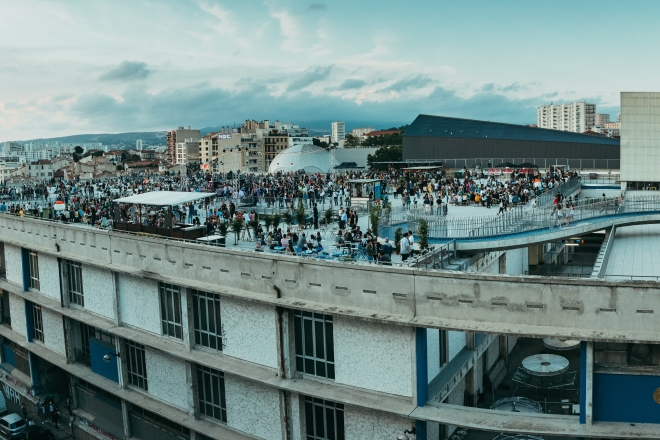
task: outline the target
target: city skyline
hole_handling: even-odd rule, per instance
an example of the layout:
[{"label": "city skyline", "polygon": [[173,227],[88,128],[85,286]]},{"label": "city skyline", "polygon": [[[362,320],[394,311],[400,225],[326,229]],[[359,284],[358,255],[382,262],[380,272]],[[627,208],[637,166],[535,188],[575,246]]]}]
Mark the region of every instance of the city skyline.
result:
[{"label": "city skyline", "polygon": [[[655,61],[649,56],[660,35],[651,23],[660,6],[652,2],[636,2],[622,10],[613,2],[585,2],[570,5],[571,15],[556,5],[475,2],[471,5],[443,2],[416,2],[403,8],[396,2],[369,3],[290,1],[242,2],[180,2],[169,4],[115,2],[109,5],[35,0],[6,6],[0,19],[1,53],[4,61],[0,79],[5,86],[0,97],[0,141],[42,138],[88,133],[166,130],[179,125],[209,127],[252,119],[276,118],[318,128],[343,119],[348,129],[363,125],[389,126],[410,123],[419,113],[516,123],[535,123],[538,105],[579,100],[596,103],[596,112],[617,115],[620,91],[658,89],[658,80],[653,74]],[[603,46],[592,45],[600,34],[609,37]]]}]

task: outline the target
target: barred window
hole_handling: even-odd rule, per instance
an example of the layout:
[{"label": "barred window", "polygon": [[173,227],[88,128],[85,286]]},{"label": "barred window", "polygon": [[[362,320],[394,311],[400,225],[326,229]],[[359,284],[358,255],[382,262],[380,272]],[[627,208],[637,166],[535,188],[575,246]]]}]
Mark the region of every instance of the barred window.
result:
[{"label": "barred window", "polygon": [[335,379],[333,336],[333,325],[332,316],[315,313],[299,311],[294,311],[294,320],[296,367],[297,371],[331,379]]},{"label": "barred window", "polygon": [[98,329],[83,323],[79,323],[80,333],[80,340],[81,342],[80,349],[76,349],[75,356],[77,361],[89,366],[91,365],[90,356],[90,350],[89,339],[94,338],[111,345],[115,346],[115,337],[111,334]]},{"label": "barred window", "polygon": [[197,365],[196,367],[198,387],[198,406],[201,414],[214,418],[223,422],[227,422],[224,375],[223,372],[203,366]]},{"label": "barred window", "polygon": [[28,262],[30,281],[30,288],[38,290],[40,289],[39,274],[38,258],[38,254],[33,251],[29,251],[28,256]]},{"label": "barred window", "polygon": [[160,283],[160,297],[161,307],[162,329],[162,333],[179,339],[183,339],[182,324],[181,301],[180,298],[180,290],[179,286],[164,283]]},{"label": "barred window", "polygon": [[129,383],[146,391],[148,391],[147,373],[145,358],[145,350],[144,345],[132,342],[133,341],[126,341],[126,346],[128,354],[127,359],[127,370]]},{"label": "barred window", "polygon": [[43,323],[41,306],[37,304],[32,304],[33,326],[33,338],[43,343],[44,341]]},{"label": "barred window", "polygon": [[69,296],[69,300],[70,302],[84,307],[84,300],[82,278],[82,268],[80,262],[67,261],[67,272]]},{"label": "barred window", "polygon": [[330,401],[305,396],[305,414],[306,440],[344,440],[344,405]]},{"label": "barred window", "polygon": [[195,344],[221,351],[223,350],[220,308],[220,295],[196,290],[192,294],[194,319],[194,328]]}]

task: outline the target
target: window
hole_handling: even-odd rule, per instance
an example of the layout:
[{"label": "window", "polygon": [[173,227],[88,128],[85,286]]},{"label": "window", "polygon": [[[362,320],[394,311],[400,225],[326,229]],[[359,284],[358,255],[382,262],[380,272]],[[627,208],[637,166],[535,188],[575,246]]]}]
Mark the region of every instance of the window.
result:
[{"label": "window", "polygon": [[82,268],[80,262],[66,261],[67,276],[69,295],[69,301],[80,306],[84,306],[84,300],[82,278]]},{"label": "window", "polygon": [[308,312],[298,311],[294,311],[295,350],[296,354],[296,367],[297,371],[322,377],[326,377],[331,379],[335,379],[332,320],[332,316]]},{"label": "window", "polygon": [[6,275],[6,265],[5,256],[4,243],[0,241],[0,277],[5,279]]},{"label": "window", "polygon": [[183,434],[186,438],[190,438],[190,431],[189,429],[170,420],[165,417],[139,407],[140,406],[132,405],[131,408],[131,413],[151,422],[156,423],[160,427],[173,432],[177,434]]},{"label": "window", "polygon": [[42,315],[42,311],[41,306],[36,304],[32,304],[33,326],[33,339],[37,340],[43,343],[44,341],[43,324]]},{"label": "window", "polygon": [[9,301],[9,292],[2,290],[0,292],[0,323],[9,327],[11,327],[11,319]]},{"label": "window", "polygon": [[222,329],[220,311],[220,296],[216,294],[195,290],[192,295],[194,320],[194,330],[195,344],[217,350],[222,351],[223,347],[222,340]]},{"label": "window", "polygon": [[90,352],[89,339],[94,338],[111,345],[115,346],[115,337],[110,334],[83,323],[79,323],[81,344],[80,349],[76,349],[76,361],[84,364],[90,366]]},{"label": "window", "polygon": [[28,262],[30,281],[30,288],[40,290],[39,276],[38,254],[32,251],[28,251]]},{"label": "window", "polygon": [[162,328],[162,333],[179,339],[183,339],[182,330],[182,326],[180,292],[179,287],[174,285],[164,283],[160,283],[160,296],[161,306]]},{"label": "window", "polygon": [[201,414],[214,418],[223,422],[227,422],[224,376],[223,372],[203,366],[197,365],[196,369],[198,386],[198,406]]},{"label": "window", "polygon": [[128,379],[130,384],[145,390],[148,391],[147,375],[145,357],[145,349],[143,345],[128,341],[126,343],[126,348],[128,353],[127,360],[127,365]]},{"label": "window", "polygon": [[305,396],[305,414],[306,436],[306,440],[344,440],[344,405],[325,400]]}]

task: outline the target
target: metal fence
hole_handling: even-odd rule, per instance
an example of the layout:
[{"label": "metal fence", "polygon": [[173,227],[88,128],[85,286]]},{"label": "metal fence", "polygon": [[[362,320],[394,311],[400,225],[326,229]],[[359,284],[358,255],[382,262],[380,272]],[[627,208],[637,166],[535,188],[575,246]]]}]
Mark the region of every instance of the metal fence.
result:
[{"label": "metal fence", "polygon": [[[429,226],[429,237],[439,239],[470,238],[481,238],[522,233],[547,228],[551,231],[556,227],[569,225],[576,222],[613,216],[620,216],[644,213],[660,213],[660,196],[630,198],[621,206],[618,198],[598,199],[582,199],[574,202],[574,217],[570,219],[556,215],[555,206],[519,207],[514,208],[500,215],[484,217],[455,217],[436,219],[427,219]],[[414,231],[417,227],[417,220],[408,221],[408,228]]]},{"label": "metal fence", "polygon": [[539,195],[536,199],[536,206],[543,206],[552,204],[556,195],[560,193],[566,196],[569,196],[573,194],[581,188],[581,180],[580,176],[576,176],[563,183],[552,188]]},{"label": "metal fence", "polygon": [[579,159],[557,158],[515,158],[504,158],[486,158],[464,159],[433,159],[432,162],[443,162],[444,169],[454,169],[473,168],[477,165],[483,169],[491,168],[495,165],[510,162],[516,164],[529,163],[533,163],[542,169],[547,169],[551,166],[567,166],[573,169],[585,169],[620,170],[620,159]]}]

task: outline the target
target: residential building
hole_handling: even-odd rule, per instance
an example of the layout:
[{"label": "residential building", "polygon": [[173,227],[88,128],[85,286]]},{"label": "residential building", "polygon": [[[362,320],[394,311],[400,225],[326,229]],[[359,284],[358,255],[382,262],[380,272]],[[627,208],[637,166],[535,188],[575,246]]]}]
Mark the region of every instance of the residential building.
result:
[{"label": "residential building", "polygon": [[610,122],[610,115],[608,114],[599,113],[595,115],[595,125],[598,126],[603,126],[608,123]]},{"label": "residential building", "polygon": [[143,141],[141,139],[137,139],[136,142],[136,150],[141,151],[142,151],[143,147]]},{"label": "residential building", "polygon": [[537,124],[539,128],[544,128],[581,133],[591,130],[596,125],[595,116],[595,104],[589,104],[584,101],[553,105],[553,104],[538,107],[537,114]]},{"label": "residential building", "polygon": [[358,128],[354,128],[351,132],[352,135],[356,137],[360,137],[370,132],[376,131],[377,130],[373,127],[362,127]]},{"label": "residential building", "polygon": [[167,137],[168,155],[173,164],[176,160],[177,155],[176,151],[177,147],[177,143],[183,142],[187,139],[192,139],[197,142],[200,138],[200,130],[192,129],[188,126],[187,130],[183,126],[179,126],[176,130],[171,130],[167,132]]},{"label": "residential building", "polygon": [[331,123],[331,142],[335,143],[345,139],[345,123],[341,121],[336,121]]},{"label": "residential building", "polygon": [[185,139],[181,142],[177,142],[176,147],[174,159],[174,164],[179,165],[185,165],[195,163],[200,163],[200,155],[199,140],[195,138]]},{"label": "residential building", "polygon": [[53,169],[53,164],[51,160],[46,160],[42,159],[34,162],[30,162],[27,166],[27,174],[30,178],[39,179],[49,179],[53,177],[54,171],[58,171]]}]

